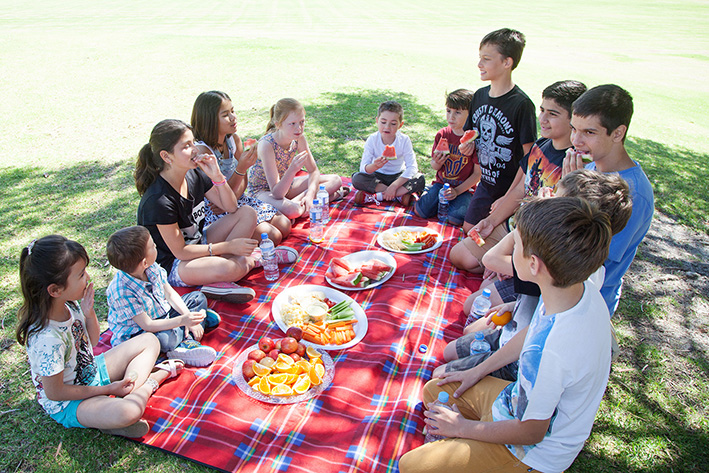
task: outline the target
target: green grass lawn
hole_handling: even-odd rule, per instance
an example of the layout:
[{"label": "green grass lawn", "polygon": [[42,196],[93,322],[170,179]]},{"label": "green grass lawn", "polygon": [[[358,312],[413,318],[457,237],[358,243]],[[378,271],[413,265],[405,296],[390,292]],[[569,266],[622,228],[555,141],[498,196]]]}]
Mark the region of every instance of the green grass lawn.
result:
[{"label": "green grass lawn", "polygon": [[[151,449],[89,431],[65,430],[41,413],[35,399],[22,349],[13,340],[19,299],[17,265],[20,249],[33,238],[57,232],[84,243],[92,259],[90,271],[97,287],[97,311],[105,326],[105,287],[111,276],[104,253],[106,237],[117,229],[134,223],[138,199],[131,177],[134,159],[154,124],[165,117],[188,120],[195,97],[204,90],[221,89],[233,97],[242,136],[262,135],[272,102],[289,95],[304,102],[307,112],[306,134],[322,169],[347,175],[357,168],[365,137],[373,131],[377,103],[393,97],[405,106],[405,132],[412,137],[422,170],[432,177],[426,157],[437,129],[444,125],[444,97],[447,90],[482,87],[477,71],[477,45],[484,34],[499,27],[514,27],[527,34],[527,48],[513,78],[538,106],[542,89],[560,79],[578,79],[590,86],[612,82],[629,89],[635,100],[635,114],[629,130],[628,149],[644,168],[654,186],[657,209],[700,232],[709,233],[709,81],[709,5],[705,2],[589,2],[580,6],[556,0],[542,4],[523,2],[429,2],[395,1],[221,2],[45,1],[41,4],[0,1],[0,150],[0,222],[4,231],[0,250],[0,471],[201,471],[202,467]],[[707,413],[709,370],[706,357],[672,360],[652,346],[631,338],[640,366],[622,365],[613,373],[592,437],[570,471],[709,471]],[[620,307],[624,317],[660,317],[650,311],[635,315],[631,301]]]}]

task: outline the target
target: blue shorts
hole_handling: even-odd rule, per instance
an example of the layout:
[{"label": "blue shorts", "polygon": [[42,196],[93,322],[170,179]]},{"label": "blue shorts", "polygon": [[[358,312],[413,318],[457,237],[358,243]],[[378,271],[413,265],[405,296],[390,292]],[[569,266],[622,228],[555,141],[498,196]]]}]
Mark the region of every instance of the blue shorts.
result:
[{"label": "blue shorts", "polygon": [[[71,400],[66,407],[56,414],[50,414],[51,419],[52,418],[60,424],[67,428],[77,427],[78,428],[87,428],[78,422],[77,415],[77,410],[79,405],[83,400]],[[105,362],[104,355],[102,354],[95,357],[94,360],[97,370],[96,376],[89,386],[104,386],[111,383],[110,377]]]}]

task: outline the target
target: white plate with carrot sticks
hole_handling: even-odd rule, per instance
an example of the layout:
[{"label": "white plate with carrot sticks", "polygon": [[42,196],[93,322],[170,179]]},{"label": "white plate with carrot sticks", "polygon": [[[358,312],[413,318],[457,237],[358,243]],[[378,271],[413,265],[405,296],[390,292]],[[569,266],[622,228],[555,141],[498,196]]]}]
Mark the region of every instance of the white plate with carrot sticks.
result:
[{"label": "white plate with carrot sticks", "polygon": [[380,246],[390,251],[405,254],[420,254],[435,250],[441,246],[443,242],[443,236],[434,230],[425,227],[403,226],[388,229],[377,236],[377,241]]},{"label": "white plate with carrot sticks", "polygon": [[273,318],[280,329],[285,333],[290,326],[297,326],[303,329],[303,340],[308,341],[313,346],[326,350],[337,350],[349,348],[360,342],[364,337],[368,329],[368,322],[365,312],[359,304],[347,295],[330,287],[314,285],[300,285],[290,287],[284,290],[273,300],[271,310]]}]

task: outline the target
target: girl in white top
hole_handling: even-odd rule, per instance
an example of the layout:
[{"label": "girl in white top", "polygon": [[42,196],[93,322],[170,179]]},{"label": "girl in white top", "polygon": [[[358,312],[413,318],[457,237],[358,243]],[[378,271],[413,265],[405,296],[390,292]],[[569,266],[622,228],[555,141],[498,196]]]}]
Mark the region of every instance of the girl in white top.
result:
[{"label": "girl in white top", "polygon": [[19,311],[19,321],[16,334],[18,342],[26,347],[38,401],[45,411],[55,420],[66,427],[97,428],[107,433],[129,437],[141,437],[148,433],[149,425],[141,417],[149,398],[157,389],[162,381],[177,374],[185,366],[180,360],[169,360],[155,366],[160,344],[152,333],[141,334],[95,357],[92,349],[99,341],[100,330],[94,307],[94,289],[86,270],[89,259],[83,246],[62,236],[51,235],[32,242],[22,250],[20,261],[20,277],[24,301]]}]

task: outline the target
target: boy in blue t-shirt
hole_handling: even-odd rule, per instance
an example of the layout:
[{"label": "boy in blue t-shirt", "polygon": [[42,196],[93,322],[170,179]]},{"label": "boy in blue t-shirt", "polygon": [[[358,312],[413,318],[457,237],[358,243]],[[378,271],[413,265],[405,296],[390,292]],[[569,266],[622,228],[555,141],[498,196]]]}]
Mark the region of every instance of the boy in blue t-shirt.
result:
[{"label": "boy in blue t-shirt", "polygon": [[182,297],[168,284],[166,271],[156,263],[157,249],[147,228],[139,225],[119,230],[109,237],[106,253],[110,264],[118,269],[106,292],[109,310],[108,318],[109,328],[112,332],[111,345],[115,346],[143,332],[153,332],[159,340],[161,352],[166,352],[169,358],[179,359],[190,366],[206,366],[212,363],[216,357],[215,348],[199,344],[205,330],[219,326],[221,316],[207,308],[207,298],[200,292],[191,292]]},{"label": "boy in blue t-shirt", "polygon": [[[525,44],[525,36],[518,31],[505,28],[488,33],[480,43],[478,64],[481,80],[490,81],[490,85],[477,90],[472,99],[469,116],[464,129],[478,129],[479,135],[474,144],[466,143],[459,148],[461,153],[471,156],[476,149],[481,177],[465,216],[463,229],[466,234],[472,227],[489,214],[491,205],[506,193],[513,184],[522,157],[529,152],[536,138],[536,121],[534,105],[527,95],[512,81],[512,71],[518,66]],[[482,268],[463,241],[455,245],[450,252],[451,263],[459,269],[474,272],[482,272]]]},{"label": "boy in blue t-shirt", "polygon": [[[416,203],[414,209],[417,216],[428,219],[437,216],[439,197],[439,193],[446,183],[450,185],[446,197],[449,202],[449,209],[447,222],[460,227],[473,195],[468,191],[480,181],[480,169],[477,162],[477,155],[468,156],[459,152],[460,141],[464,133],[464,126],[467,120],[472,99],[472,93],[465,89],[457,89],[446,96],[446,118],[448,126],[439,130],[435,137],[432,152],[432,162],[431,166],[436,172],[436,176],[432,184],[426,188],[425,192]],[[436,150],[440,142],[445,139],[447,143],[448,152],[441,152]]]},{"label": "boy in blue t-shirt", "polygon": [[632,206],[632,214],[625,228],[612,239],[608,259],[604,262],[605,278],[601,291],[611,315],[615,312],[620,296],[623,277],[633,260],[639,245],[649,229],[654,209],[654,197],[651,184],[638,163],[630,158],[624,146],[625,139],[633,111],[632,97],[627,91],[616,85],[608,84],[595,87],[586,92],[574,102],[571,121],[572,131],[571,139],[574,149],[564,161],[563,175],[584,167],[583,157],[591,156],[592,162],[585,168],[605,173],[616,172],[628,183],[631,192]]},{"label": "boy in blue t-shirt", "polygon": [[[584,200],[573,196],[552,199],[538,199],[522,206],[516,214],[517,227],[512,233],[514,240],[513,260],[521,279],[539,284],[542,300],[534,314],[524,341],[517,337],[498,351],[499,359],[510,353],[519,357],[518,380],[510,382],[488,376],[481,379],[472,370],[444,374],[443,378],[430,381],[424,388],[425,421],[430,432],[449,438],[426,444],[404,455],[398,463],[401,473],[454,470],[461,471],[527,471],[562,472],[571,465],[590,434],[595,416],[607,385],[610,370],[611,344],[609,313],[597,287],[587,279],[606,259],[611,238],[611,230],[608,216]],[[441,390],[449,392],[454,410],[442,409],[431,404]]]}]

